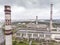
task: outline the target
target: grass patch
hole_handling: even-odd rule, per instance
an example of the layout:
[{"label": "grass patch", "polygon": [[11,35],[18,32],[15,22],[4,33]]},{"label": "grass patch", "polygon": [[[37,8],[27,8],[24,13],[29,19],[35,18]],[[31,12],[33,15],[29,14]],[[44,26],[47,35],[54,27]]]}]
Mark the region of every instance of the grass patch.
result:
[{"label": "grass patch", "polygon": [[[16,41],[13,41],[13,45],[29,45],[29,41],[27,41],[26,39],[22,41],[20,39],[19,43],[16,39]],[[32,40],[32,45],[42,45],[43,42],[43,45],[47,45],[46,42],[47,44],[47,42],[43,40],[39,42],[35,41],[37,40]],[[57,43],[56,41],[50,40],[52,41],[47,41],[51,43],[48,43],[48,45],[54,45],[60,44],[60,43]],[[56,43],[57,44],[55,44],[55,43]]]}]

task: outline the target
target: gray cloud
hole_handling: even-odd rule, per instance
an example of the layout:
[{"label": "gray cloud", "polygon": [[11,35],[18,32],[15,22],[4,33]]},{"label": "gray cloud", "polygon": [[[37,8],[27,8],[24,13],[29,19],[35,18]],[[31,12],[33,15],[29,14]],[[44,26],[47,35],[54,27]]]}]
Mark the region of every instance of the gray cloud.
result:
[{"label": "gray cloud", "polygon": [[[19,17],[19,18],[25,17],[25,18],[28,17],[28,18],[34,18],[38,14],[39,18],[49,18],[50,15],[50,4],[51,4],[51,1],[54,4],[54,9],[53,10],[55,10],[53,16],[54,16],[54,18],[57,18],[60,17],[60,11],[59,10],[60,10],[60,0],[0,0],[0,7],[5,5],[5,4],[8,4],[11,5],[13,9],[12,10],[13,10],[12,16],[13,15],[12,18],[15,18],[16,19],[16,17]],[[21,9],[20,7],[23,7],[24,9],[26,9],[26,12],[24,13],[23,11],[22,13],[20,11]],[[1,18],[3,17],[4,18],[3,16],[4,16],[3,12],[2,13],[0,12],[1,15],[3,15],[3,16],[0,16]],[[35,9],[38,9],[37,11]],[[39,9],[41,9],[40,11]],[[15,8],[14,8],[15,5]],[[1,8],[1,9],[3,9]],[[32,9],[34,9],[32,10]],[[33,10],[35,10],[33,11]],[[56,11],[58,11],[56,12]],[[41,8],[42,8],[42,9]],[[15,10],[16,9],[16,10]],[[15,11],[16,11],[16,12]],[[45,16],[44,16],[45,15]]]},{"label": "gray cloud", "polygon": [[59,6],[60,8],[59,3],[60,5],[60,0],[0,0],[0,5],[10,4],[11,5],[15,5],[22,6],[28,8],[48,8],[49,7],[51,2],[54,2],[52,3],[56,6],[54,7],[58,7]]},{"label": "gray cloud", "polygon": [[[54,7],[58,7],[59,3],[60,5],[60,0],[0,0],[0,5],[10,4],[11,5],[15,5],[22,6],[28,8],[48,8],[49,7],[51,2],[54,2],[52,3],[56,6]],[[59,5],[59,7],[60,7],[60,6]]]},{"label": "gray cloud", "polygon": [[4,5],[7,4],[8,6],[8,4],[12,5],[14,1],[12,0],[0,0],[0,5]]},{"label": "gray cloud", "polygon": [[50,0],[0,0],[0,5],[11,4],[9,5],[14,5],[23,6],[27,8],[39,8],[43,7],[44,8],[49,6],[50,2]]}]

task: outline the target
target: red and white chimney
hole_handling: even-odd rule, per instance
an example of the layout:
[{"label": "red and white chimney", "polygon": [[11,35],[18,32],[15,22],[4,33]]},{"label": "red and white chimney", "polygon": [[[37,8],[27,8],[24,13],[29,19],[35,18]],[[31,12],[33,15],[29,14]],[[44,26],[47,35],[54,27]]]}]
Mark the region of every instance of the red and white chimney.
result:
[{"label": "red and white chimney", "polygon": [[11,7],[9,5],[5,5],[4,9],[5,7],[4,13],[5,11],[5,45],[12,45],[12,33],[11,28],[12,30],[11,25]]}]

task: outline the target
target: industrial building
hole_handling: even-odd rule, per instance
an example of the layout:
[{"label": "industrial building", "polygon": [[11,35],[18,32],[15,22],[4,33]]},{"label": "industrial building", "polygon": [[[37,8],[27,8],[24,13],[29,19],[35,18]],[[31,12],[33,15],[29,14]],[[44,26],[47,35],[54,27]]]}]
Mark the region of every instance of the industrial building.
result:
[{"label": "industrial building", "polygon": [[42,24],[37,23],[40,22],[38,20],[38,16],[36,16],[36,23],[29,23],[25,26],[27,26],[27,28],[21,29],[20,30],[16,32],[16,37],[19,38],[23,37],[24,38],[28,38],[26,39],[30,38],[35,39],[39,39],[52,40],[59,41],[60,40],[59,36],[60,38],[60,30],[59,32],[60,28],[60,27],[58,28],[59,27],[55,27],[54,28],[53,23],[54,25],[52,17],[54,16],[52,16],[53,12],[53,4],[51,4],[50,17],[50,21],[49,25],[41,23]]}]

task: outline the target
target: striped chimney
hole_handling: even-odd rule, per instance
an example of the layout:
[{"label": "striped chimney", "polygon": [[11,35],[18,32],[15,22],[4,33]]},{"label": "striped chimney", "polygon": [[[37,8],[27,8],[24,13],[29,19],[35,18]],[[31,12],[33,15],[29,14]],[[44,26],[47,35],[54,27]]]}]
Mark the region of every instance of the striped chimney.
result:
[{"label": "striped chimney", "polygon": [[53,6],[53,4],[51,4],[51,8],[50,15],[50,30],[52,30],[52,14],[53,10],[52,12]]},{"label": "striped chimney", "polygon": [[5,11],[5,45],[12,45],[12,33],[11,28],[12,30],[11,25],[11,7],[9,5],[5,5],[4,9],[5,7],[4,13]]}]

